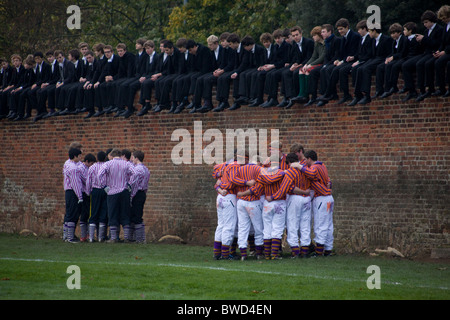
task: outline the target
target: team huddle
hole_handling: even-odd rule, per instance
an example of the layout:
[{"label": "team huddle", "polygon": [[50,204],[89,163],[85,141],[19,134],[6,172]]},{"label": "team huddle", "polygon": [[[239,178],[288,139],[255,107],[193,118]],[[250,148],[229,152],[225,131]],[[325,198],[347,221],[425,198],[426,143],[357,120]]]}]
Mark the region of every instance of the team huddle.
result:
[{"label": "team huddle", "polygon": [[[63,227],[63,240],[70,243],[99,241],[120,242],[120,226],[123,226],[123,242],[146,243],[145,228],[143,221],[143,212],[150,175],[148,168],[143,163],[144,153],[138,150],[131,152],[127,150],[112,149],[98,152],[96,158],[92,153],[82,157],[82,146],[75,141],[69,148],[69,159],[64,163],[63,171],[66,209]],[[80,238],[75,237],[75,229],[79,221]],[[109,235],[106,233],[109,226]]]},{"label": "team huddle", "polygon": [[[225,32],[218,37],[214,35],[207,37],[207,47],[195,41],[181,38],[174,43],[169,40],[160,40],[158,53],[152,40],[138,39],[135,44],[136,54],[129,52],[125,44],[119,43],[116,47],[117,57],[111,45],[95,44],[92,52],[87,43],[80,43],[77,49],[69,50],[67,59],[63,51],[49,51],[44,55],[41,51],[28,56],[22,65],[22,58],[16,54],[11,57],[12,67],[7,59],[1,57],[0,86],[0,117],[18,121],[29,118],[33,109],[38,110],[34,121],[60,115],[87,113],[85,119],[114,113],[114,117],[128,118],[136,112],[135,95],[140,90],[139,103],[142,107],[136,115],[140,116],[165,110],[176,115],[186,109],[191,113],[240,109],[242,105],[267,108],[273,107],[290,108],[297,103],[322,106],[334,100],[339,104],[353,105],[370,103],[374,99],[384,99],[395,93],[408,93],[402,100],[422,101],[431,96],[450,97],[450,90],[446,90],[446,82],[450,83],[450,6],[444,4],[437,13],[425,10],[420,19],[426,29],[423,35],[417,33],[417,25],[413,21],[402,25],[395,23],[389,27],[389,36],[382,33],[379,25],[368,25],[364,19],[356,25],[356,31],[351,30],[349,21],[343,17],[334,24],[340,36],[336,36],[333,25],[326,24],[313,28],[310,33],[312,38],[304,37],[302,29],[298,27],[261,34],[259,45],[251,35],[240,38],[237,34]],[[376,92],[371,96],[372,75],[376,75]],[[397,83],[401,71],[405,86],[400,90]],[[217,107],[213,106],[213,86],[216,86]],[[232,84],[234,104],[228,104]],[[351,95],[349,87],[349,76],[355,92]],[[278,87],[284,99],[278,102]],[[340,100],[337,91],[337,84],[342,94]],[[439,24],[439,20],[445,23],[445,28]],[[154,99],[157,105],[150,105]]]},{"label": "team huddle", "polygon": [[[278,161],[249,161],[248,154],[235,154],[234,159],[215,166],[212,175],[216,179],[215,188],[218,192],[216,203],[218,220],[214,242],[214,258],[233,260],[237,258],[237,249],[239,249],[241,260],[246,260],[251,253],[258,259],[282,259],[280,252],[284,232],[286,232],[286,240],[290,247],[292,257],[330,256],[333,249],[333,219],[334,201],[331,189],[331,183],[325,163],[318,161],[316,152],[312,150],[305,152],[300,144],[291,145],[290,153],[286,155],[281,152],[281,143],[273,142],[270,148],[271,154],[278,158]],[[311,238],[311,228],[313,220],[314,245]]]}]

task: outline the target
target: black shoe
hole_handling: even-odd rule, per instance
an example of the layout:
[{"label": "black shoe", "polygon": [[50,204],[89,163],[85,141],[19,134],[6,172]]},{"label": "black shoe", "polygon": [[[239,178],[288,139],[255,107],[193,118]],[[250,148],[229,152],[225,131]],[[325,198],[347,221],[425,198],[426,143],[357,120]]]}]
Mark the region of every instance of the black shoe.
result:
[{"label": "black shoe", "polygon": [[285,107],[285,109],[290,109],[295,103],[291,98],[288,103]]},{"label": "black shoe", "polygon": [[317,105],[319,107],[320,107],[325,105],[329,102],[325,100],[322,100],[318,102]]},{"label": "black shoe", "polygon": [[305,103],[309,100],[306,97],[302,96],[297,96],[293,98],[290,100],[298,103]]},{"label": "black shoe", "polygon": [[316,99],[314,98],[315,99],[311,99],[305,104],[303,105],[305,106],[310,106],[316,103]]},{"label": "black shoe", "polygon": [[[10,111],[6,117],[8,119],[10,119],[13,115],[14,114],[15,114],[13,111]],[[14,115],[16,116],[18,115]]]},{"label": "black shoe", "polygon": [[172,106],[169,111],[168,113],[174,113],[177,107],[177,105],[172,105]]},{"label": "black shoe", "polygon": [[94,112],[89,112],[84,118],[84,119],[88,119],[91,118],[94,114]]},{"label": "black shoe", "polygon": [[392,95],[391,91],[386,91],[388,92],[385,92],[378,98],[383,99],[384,99]]},{"label": "black shoe", "polygon": [[151,111],[154,113],[158,113],[162,111],[164,108],[165,110],[165,106],[163,105],[158,105]]},{"label": "black shoe", "polygon": [[23,116],[19,115],[18,116],[12,119],[11,117],[12,121],[19,121],[23,120]]},{"label": "black shoe", "polygon": [[213,109],[212,106],[208,105],[203,105],[200,109],[196,110],[201,113],[206,113],[212,110]]},{"label": "black shoe", "polygon": [[24,120],[29,118],[32,116],[28,113],[26,113],[23,118]]},{"label": "black shoe", "polygon": [[266,108],[268,108],[273,107],[278,105],[278,101],[276,99],[272,98],[270,98],[267,102],[262,104],[261,107]]},{"label": "black shoe", "polygon": [[417,92],[409,92],[407,96],[405,96],[402,100],[402,102],[405,102],[411,99],[417,98],[418,96]]},{"label": "black shoe", "polygon": [[235,103],[242,104],[240,105],[245,105],[249,104],[249,98],[245,97],[239,97],[239,98],[235,100]]},{"label": "black shoe", "polygon": [[261,106],[264,102],[261,100],[256,99],[256,101],[254,101],[251,105],[250,103],[249,107],[256,107]]},{"label": "black shoe", "polygon": [[408,90],[405,88],[403,88],[397,92],[400,94],[402,94],[407,92]]},{"label": "black shoe", "polygon": [[425,99],[429,97],[431,97],[431,93],[430,91],[426,91],[426,92],[419,95],[416,99],[417,102],[423,101]]},{"label": "black shoe", "polygon": [[123,111],[124,109],[116,107],[114,107],[108,110],[106,110],[106,114],[110,114],[115,113],[119,111]]},{"label": "black shoe", "polygon": [[55,112],[54,111],[50,111],[50,112],[43,116],[42,118],[45,119],[49,118],[53,116]]},{"label": "black shoe", "polygon": [[212,110],[214,112],[220,112],[228,108],[229,108],[229,104],[226,102],[221,102],[217,107]]},{"label": "black shoe", "polygon": [[231,111],[239,109],[241,106],[240,104],[236,103],[235,103],[228,109]]},{"label": "black shoe", "polygon": [[342,104],[353,99],[350,97],[352,96],[346,95],[343,97],[338,101],[337,102],[338,105]]},{"label": "black shoe", "polygon": [[283,108],[287,106],[289,102],[289,100],[285,98],[276,106],[282,108]]},{"label": "black shoe", "polygon": [[98,117],[104,114],[106,112],[102,110],[99,111],[98,111],[92,116],[94,117]]},{"label": "black shoe", "polygon": [[59,115],[68,115],[70,113],[69,109],[65,108],[67,109],[62,110],[64,111],[59,112]]},{"label": "black shoe", "polygon": [[441,96],[445,93],[444,92],[438,89],[439,90],[436,90],[433,94],[432,92],[431,96],[436,97]]},{"label": "black shoe", "polygon": [[191,109],[195,106],[194,102],[191,102],[191,103],[187,105],[186,109]]},{"label": "black shoe", "polygon": [[197,106],[194,105],[194,108],[193,106],[189,112],[191,114],[198,112],[201,107]]},{"label": "black shoe", "polygon": [[371,99],[375,99],[381,96],[384,92],[380,91],[379,91],[375,93],[375,95],[370,97]]},{"label": "black shoe", "polygon": [[181,104],[179,105],[178,105],[176,109],[173,113],[175,114],[179,114],[180,113],[184,110],[184,106]]},{"label": "black shoe", "polygon": [[36,122],[42,119],[46,114],[47,113],[41,113],[37,114],[33,120],[33,122]]},{"label": "black shoe", "polygon": [[443,96],[445,98],[449,97],[450,95],[450,90],[447,90]]},{"label": "black shoe", "polygon": [[358,104],[363,105],[367,104],[371,102],[371,98],[368,96],[363,97],[360,101],[359,99]]},{"label": "black shoe", "polygon": [[346,105],[350,106],[354,106],[359,103],[357,102],[362,99],[359,99],[361,98],[355,97],[351,102]]},{"label": "black shoe", "polygon": [[121,116],[127,119],[127,118],[131,117],[134,113],[133,111],[129,110],[125,111],[127,112],[121,114]]}]

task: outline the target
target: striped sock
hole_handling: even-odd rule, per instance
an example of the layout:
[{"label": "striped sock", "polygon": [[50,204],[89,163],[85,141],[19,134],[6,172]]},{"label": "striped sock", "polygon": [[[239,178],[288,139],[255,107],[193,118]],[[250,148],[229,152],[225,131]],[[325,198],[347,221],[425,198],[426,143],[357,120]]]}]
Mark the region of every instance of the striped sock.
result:
[{"label": "striped sock", "polygon": [[135,227],[135,234],[136,242],[140,243],[144,243],[146,242],[145,225],[143,224],[136,224]]},{"label": "striped sock", "polygon": [[258,256],[263,255],[263,253],[264,247],[262,246],[255,246],[256,255]]},{"label": "striped sock", "polygon": [[130,226],[130,236],[129,234],[130,239],[128,240],[135,241],[136,241],[136,225],[133,223],[131,223]]},{"label": "striped sock", "polygon": [[230,254],[230,246],[222,244],[221,249],[221,254],[223,259],[228,259],[228,258]]},{"label": "striped sock", "polygon": [[255,251],[255,239],[254,235],[249,235],[248,240],[249,247],[250,251]]},{"label": "striped sock", "polygon": [[243,259],[247,258],[247,248],[240,248],[241,258],[245,258]]},{"label": "striped sock", "polygon": [[117,227],[115,226],[110,226],[110,240],[114,241],[117,240],[118,234]]},{"label": "striped sock", "polygon": [[281,239],[273,238],[272,241],[272,245],[271,249],[272,259],[279,256],[279,252],[281,247]]},{"label": "striped sock", "polygon": [[98,241],[104,241],[106,237],[106,224],[102,223],[99,224],[98,237]]},{"label": "striped sock", "polygon": [[324,245],[322,244],[316,243],[315,252],[318,255],[323,255],[324,249]]},{"label": "striped sock", "polygon": [[233,242],[230,249],[230,254],[234,256],[236,255],[237,247],[237,243],[238,239],[236,237],[235,239],[234,237]]},{"label": "striped sock", "polygon": [[130,239],[131,229],[129,225],[125,225],[124,227],[123,225],[124,235],[124,240],[129,241]]},{"label": "striped sock", "polygon": [[271,239],[264,239],[264,255],[266,259],[269,259],[270,257],[272,241]]},{"label": "striped sock", "polygon": [[70,241],[74,240],[75,236],[75,229],[76,223],[72,222],[67,222],[66,226],[67,228],[67,240]]},{"label": "striped sock", "polygon": [[89,224],[89,239],[91,242],[95,239],[94,238],[96,231],[96,224]]},{"label": "striped sock", "polygon": [[219,256],[220,258],[221,253],[221,249],[222,245],[221,242],[217,241],[214,241],[214,247],[213,251],[214,253],[214,257],[218,258]]},{"label": "striped sock", "polygon": [[63,227],[63,240],[64,242],[67,238],[67,224],[68,223],[64,222]]},{"label": "striped sock", "polygon": [[309,246],[302,246],[301,249],[300,253],[303,257],[304,256],[308,255],[309,251]]},{"label": "striped sock", "polygon": [[300,250],[298,246],[293,246],[292,248],[291,246],[292,256],[298,256],[300,252]]},{"label": "striped sock", "polygon": [[80,241],[86,241],[88,236],[88,226],[85,222],[81,222],[80,220]]}]

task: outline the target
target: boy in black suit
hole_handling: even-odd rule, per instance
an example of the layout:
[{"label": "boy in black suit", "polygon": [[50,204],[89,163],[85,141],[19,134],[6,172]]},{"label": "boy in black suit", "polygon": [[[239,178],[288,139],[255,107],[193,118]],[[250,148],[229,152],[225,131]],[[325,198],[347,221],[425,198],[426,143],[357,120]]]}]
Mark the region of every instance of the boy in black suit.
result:
[{"label": "boy in black suit", "polygon": [[237,99],[238,91],[238,78],[232,79],[231,76],[237,70],[241,63],[244,52],[243,48],[241,46],[241,42],[240,38],[237,34],[233,33],[226,39],[229,45],[230,50],[228,54],[228,61],[226,69],[227,71],[218,77],[217,82],[217,88],[216,99],[219,103],[218,107],[212,110],[215,112],[219,112],[229,108],[229,101],[228,103],[231,82],[233,82],[233,97]]},{"label": "boy in black suit", "polygon": [[[36,94],[37,96],[37,103],[38,114],[33,121],[37,121],[44,118],[46,116],[52,116],[55,112],[55,101],[54,94],[52,95],[49,94],[56,85],[58,81],[60,76],[58,64],[53,51],[48,51],[45,56],[50,66],[50,76],[47,82],[42,83]],[[48,102],[48,107],[50,110],[47,114],[47,100]]]},{"label": "boy in black suit", "polygon": [[[371,102],[370,90],[371,86],[372,74],[374,74],[379,64],[384,63],[386,58],[391,54],[393,39],[381,33],[380,26],[374,26],[369,29],[369,36],[373,39],[372,48],[374,53],[374,57],[368,61],[361,67],[357,71],[355,87],[355,97],[363,97],[354,104],[353,101],[348,105],[354,105],[357,103],[364,105]],[[375,96],[379,96],[384,92],[376,92]]]},{"label": "boy in black suit", "polygon": [[[264,108],[269,108],[278,105],[277,96],[276,96],[278,88],[278,82],[280,82],[282,73],[289,65],[290,60],[290,56],[291,44],[286,41],[284,30],[280,29],[276,29],[272,35],[275,41],[275,55],[273,64],[273,68],[267,71],[264,87],[264,93],[268,94],[268,100],[264,103],[260,106]],[[269,89],[275,87],[275,90]]]},{"label": "boy in black suit", "polygon": [[[435,76],[434,73],[434,65],[435,59],[433,55],[440,47],[444,31],[444,28],[437,23],[437,15],[431,11],[425,11],[420,18],[423,24],[427,29],[424,35],[416,35],[416,39],[424,46],[424,52],[416,64],[416,76],[417,86],[420,91],[420,95],[416,99],[417,102],[422,101],[426,98],[431,96],[431,94],[435,92],[434,81]],[[427,86],[429,90],[425,90]]]},{"label": "boy in black suit", "polygon": [[[18,83],[16,87],[10,92],[10,105],[13,110],[17,115],[15,118],[11,117],[10,120],[17,121],[24,120],[25,106],[26,101],[28,93],[32,86],[35,82],[34,64],[35,64],[33,56],[28,56],[24,64],[25,71],[20,78]],[[27,113],[27,118],[29,118],[32,110],[28,107]]]},{"label": "boy in black suit", "polygon": [[[125,107],[129,105],[128,109],[132,112],[136,111],[133,106],[136,93],[139,89],[141,84],[140,79],[145,76],[148,60],[148,56],[146,48],[145,49],[146,40],[142,38],[138,38],[135,43],[135,48],[137,52],[135,56],[135,72],[134,76],[129,79],[125,80],[120,86],[118,90],[119,99],[117,107],[106,111],[107,115],[108,114],[115,112],[123,113],[125,111]],[[129,96],[130,92],[132,96],[132,100],[130,104]],[[154,43],[152,40],[153,47],[154,49]]]},{"label": "boy in black suit", "polygon": [[0,93],[0,120],[7,117],[7,105],[6,103],[2,103],[3,97],[3,91],[8,88],[10,82],[12,77],[13,72],[13,68],[10,65],[7,59],[3,58],[1,58],[1,72]]},{"label": "boy in black suit", "polygon": [[[325,104],[331,100],[337,99],[337,84],[340,78],[341,69],[350,67],[354,60],[348,58],[357,56],[359,45],[361,41],[361,35],[358,33],[350,29],[350,25],[348,19],[342,18],[336,22],[335,26],[341,37],[341,41],[338,59],[334,61],[334,67],[329,75],[329,82],[327,86],[327,89],[323,97],[319,97],[320,105]],[[350,100],[350,97],[344,94],[344,97],[337,102],[340,104]]]},{"label": "boy in black suit", "polygon": [[[314,40],[302,36],[302,29],[296,25],[295,27],[291,28],[291,35],[293,40],[290,55],[290,63],[288,67],[283,70],[281,77],[282,89],[281,87],[282,94],[284,91],[284,100],[276,107],[284,107],[291,106],[295,102],[290,100],[298,95],[299,91],[298,70],[311,58],[314,48]],[[270,83],[269,96],[276,97],[277,84],[275,78],[275,81],[271,81]]]},{"label": "boy in black suit", "polygon": [[44,56],[42,52],[35,52],[34,55],[34,60],[36,64],[35,71],[36,76],[36,80],[29,91],[28,90],[28,95],[27,99],[30,110],[35,109],[37,110],[37,114],[33,121],[35,122],[41,118],[46,114],[40,111],[38,107],[38,93],[44,83],[49,83],[52,73],[50,64],[44,61]]},{"label": "boy in black suit", "polygon": [[446,94],[445,87],[445,73],[447,64],[450,60],[450,5],[444,5],[439,9],[437,14],[439,19],[445,24],[443,34],[442,41],[438,51],[433,54],[433,56],[435,59],[434,66],[436,77],[436,85],[439,89],[431,95],[436,96],[440,96]]},{"label": "boy in black suit", "polygon": [[393,41],[392,54],[387,57],[384,64],[379,64],[376,73],[376,91],[384,93],[379,97],[383,99],[399,91],[397,84],[401,66],[409,51],[409,40],[403,33],[403,27],[398,23],[394,23],[389,28],[389,32]]},{"label": "boy in black suit", "polygon": [[19,82],[23,77],[24,72],[25,74],[25,68],[22,63],[22,58],[17,54],[13,54],[11,58],[11,62],[13,67],[10,82],[7,87],[3,90],[1,94],[0,101],[2,108],[10,110],[6,118],[13,119],[17,117],[17,114],[14,109],[14,106],[11,106],[10,99],[10,95],[12,94],[19,84]]},{"label": "boy in black suit", "polygon": [[72,49],[69,53],[68,57],[69,61],[73,63],[75,71],[74,75],[74,79],[72,83],[66,85],[62,88],[60,96],[60,102],[57,104],[65,107],[64,110],[59,113],[59,115],[76,114],[75,107],[77,89],[80,83],[85,76],[85,67],[84,60],[80,59],[80,51],[76,49]]},{"label": "boy in black suit", "polygon": [[[322,27],[321,34],[325,44],[325,57],[322,66],[311,70],[310,73],[308,87],[309,85],[309,93],[311,94],[311,98],[306,105],[307,106],[311,105],[316,102],[317,92],[317,85],[320,80],[320,88],[321,98],[325,98],[328,85],[332,72],[336,66],[340,56],[341,38],[335,36],[333,26],[330,24],[324,24]],[[328,100],[335,100],[337,95],[335,92],[333,95],[322,101],[318,101],[318,107],[326,104]]]}]

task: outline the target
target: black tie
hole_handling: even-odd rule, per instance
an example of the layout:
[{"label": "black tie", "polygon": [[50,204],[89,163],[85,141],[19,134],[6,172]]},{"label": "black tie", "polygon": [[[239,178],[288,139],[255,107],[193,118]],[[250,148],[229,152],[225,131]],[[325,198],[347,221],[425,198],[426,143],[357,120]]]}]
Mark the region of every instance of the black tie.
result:
[{"label": "black tie", "polygon": [[64,79],[63,67],[61,66],[59,67],[60,73],[60,79],[62,83]]}]

